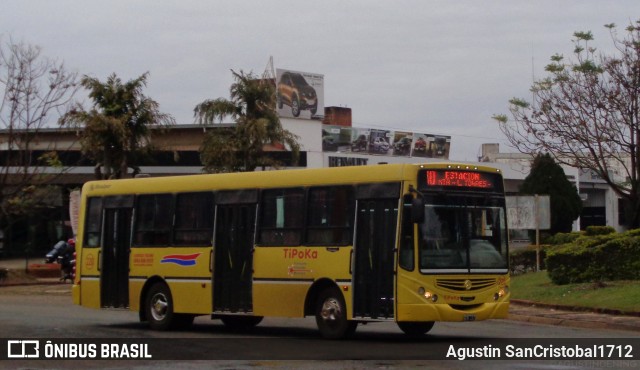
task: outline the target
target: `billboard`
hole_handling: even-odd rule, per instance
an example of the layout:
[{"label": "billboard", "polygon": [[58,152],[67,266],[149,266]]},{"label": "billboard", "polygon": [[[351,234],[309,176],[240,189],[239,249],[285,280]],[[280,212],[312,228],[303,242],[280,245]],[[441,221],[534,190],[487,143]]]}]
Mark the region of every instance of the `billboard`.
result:
[{"label": "billboard", "polygon": [[355,153],[405,157],[418,157],[444,159],[449,159],[451,137],[448,136],[377,129],[349,127],[334,125],[322,125],[322,146],[323,152],[350,152]]},{"label": "billboard", "polygon": [[391,131],[385,130],[379,130],[373,129],[370,130],[368,147],[368,152],[371,154],[389,155],[391,147],[390,140],[392,136]]},{"label": "billboard", "polygon": [[352,131],[350,127],[347,127],[335,125],[323,125],[322,132],[322,148],[323,152],[342,152],[349,151],[350,149]]},{"label": "billboard", "polygon": [[396,131],[393,136],[393,150],[392,154],[395,156],[410,156],[413,142],[413,133],[409,132]]},{"label": "billboard", "polygon": [[448,136],[414,133],[413,136],[413,143],[411,156],[418,157],[448,159],[449,156],[451,136]]},{"label": "billboard", "polygon": [[367,152],[368,148],[370,129],[352,128],[351,144],[349,150],[352,152]]},{"label": "billboard", "polygon": [[546,195],[537,195],[535,196],[507,196],[506,201],[508,228],[515,230],[519,229],[526,230],[546,230],[550,229],[550,196]]},{"label": "billboard", "polygon": [[320,74],[294,71],[281,69],[276,69],[276,88],[277,112],[280,117],[306,119],[316,119],[321,120],[324,115],[324,76]]}]

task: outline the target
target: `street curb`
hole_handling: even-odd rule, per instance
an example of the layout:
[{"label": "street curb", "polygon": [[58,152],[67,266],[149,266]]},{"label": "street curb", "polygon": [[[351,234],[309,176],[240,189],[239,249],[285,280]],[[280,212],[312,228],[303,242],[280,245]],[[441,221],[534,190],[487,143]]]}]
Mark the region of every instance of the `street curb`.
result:
[{"label": "street curb", "polygon": [[[543,303],[525,300],[516,300],[512,299],[511,302],[515,306],[522,306],[533,307],[541,309],[556,310],[558,312],[551,312],[547,314],[538,314],[534,312],[530,314],[525,313],[509,313],[508,319],[511,320],[539,324],[580,328],[618,330],[639,332],[640,327],[634,317],[640,317],[640,313],[636,312],[626,312],[618,310],[595,308],[581,307],[565,305]],[[615,317],[628,317],[631,322],[636,322],[633,324],[627,324],[616,321]],[[574,317],[576,313],[595,314],[599,316],[589,318],[588,316],[578,318]]]},{"label": "street curb", "polygon": [[35,282],[15,283],[8,283],[6,284],[0,283],[0,289],[4,287],[28,286],[51,285],[71,285],[71,284],[60,282],[45,282],[37,281]]},{"label": "street curb", "polygon": [[[0,279],[0,289],[4,287],[28,286],[47,285],[62,285],[67,283],[60,280],[60,273],[58,269],[58,274],[55,276],[38,276],[38,273],[33,274],[33,270],[31,273],[27,272],[25,273],[30,276],[35,280],[30,281],[16,282],[5,282],[7,278],[3,279]],[[7,272],[11,271],[24,270],[22,267],[18,269],[12,268],[0,267],[0,270],[3,269]],[[73,280],[71,284],[73,284]]]},{"label": "street curb", "polygon": [[640,327],[625,324],[596,321],[575,320],[569,319],[555,318],[540,316],[534,316],[514,314],[509,314],[508,319],[509,320],[532,323],[533,324],[541,324],[555,326],[563,326],[586,329],[602,329],[615,330],[632,331],[636,332],[640,331]]},{"label": "street curb", "polygon": [[535,306],[535,307],[552,309],[569,311],[578,312],[590,312],[594,313],[611,315],[620,316],[627,316],[640,317],[640,312],[630,311],[625,311],[614,309],[601,308],[585,307],[575,306],[556,304],[551,304],[525,300],[514,299],[510,299],[510,303],[518,305],[529,306]]}]

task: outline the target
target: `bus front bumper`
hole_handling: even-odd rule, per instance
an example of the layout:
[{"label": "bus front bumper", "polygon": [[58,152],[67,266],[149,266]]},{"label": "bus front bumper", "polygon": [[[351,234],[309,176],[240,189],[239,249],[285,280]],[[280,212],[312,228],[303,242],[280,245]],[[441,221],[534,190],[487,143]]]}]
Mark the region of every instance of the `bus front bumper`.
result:
[{"label": "bus front bumper", "polygon": [[417,322],[430,321],[448,321],[452,322],[475,321],[480,321],[490,319],[502,319],[507,318],[508,314],[509,302],[494,302],[492,303],[484,303],[478,306],[473,306],[467,309],[455,308],[447,304],[398,304],[397,319],[399,321]]}]

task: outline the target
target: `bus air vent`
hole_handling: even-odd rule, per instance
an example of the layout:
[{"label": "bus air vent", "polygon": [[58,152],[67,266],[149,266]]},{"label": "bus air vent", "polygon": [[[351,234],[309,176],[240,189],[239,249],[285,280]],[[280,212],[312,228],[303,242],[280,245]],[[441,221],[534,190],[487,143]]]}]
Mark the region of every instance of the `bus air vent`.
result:
[{"label": "bus air vent", "polygon": [[436,285],[437,287],[454,291],[473,291],[485,289],[495,285],[496,281],[496,278],[474,279],[466,279],[436,279]]},{"label": "bus air vent", "polygon": [[464,305],[456,305],[452,304],[449,306],[453,308],[453,309],[465,311],[466,310],[471,310],[479,307],[483,305],[482,304]]}]

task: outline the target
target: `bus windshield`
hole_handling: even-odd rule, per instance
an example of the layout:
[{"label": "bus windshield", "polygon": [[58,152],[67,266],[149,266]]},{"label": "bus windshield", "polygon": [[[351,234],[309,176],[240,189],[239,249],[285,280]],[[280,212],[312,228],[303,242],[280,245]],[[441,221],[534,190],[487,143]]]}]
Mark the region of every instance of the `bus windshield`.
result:
[{"label": "bus windshield", "polygon": [[504,208],[495,206],[469,205],[426,205],[424,222],[419,225],[419,260],[421,273],[506,273],[508,267],[507,240]]}]

